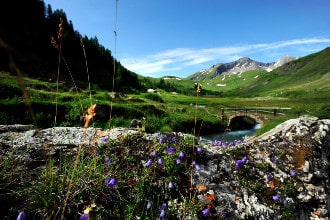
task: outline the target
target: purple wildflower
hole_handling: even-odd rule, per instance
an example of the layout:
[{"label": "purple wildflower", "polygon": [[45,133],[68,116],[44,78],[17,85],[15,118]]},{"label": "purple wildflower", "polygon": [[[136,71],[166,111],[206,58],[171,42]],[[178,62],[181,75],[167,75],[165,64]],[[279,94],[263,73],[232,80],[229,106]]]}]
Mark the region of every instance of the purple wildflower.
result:
[{"label": "purple wildflower", "polygon": [[165,203],[164,202],[160,208],[161,209],[166,209],[167,208],[167,204]]},{"label": "purple wildflower", "polygon": [[140,178],[137,176],[136,178],[136,182],[139,183],[140,182]]},{"label": "purple wildflower", "polygon": [[201,169],[199,165],[196,163],[194,166],[195,170],[198,171]]},{"label": "purple wildflower", "polygon": [[202,211],[203,216],[205,216],[206,217],[210,215],[210,210],[207,208]]},{"label": "purple wildflower", "polygon": [[110,161],[109,157],[106,157],[105,160],[105,162],[109,168],[110,162]]},{"label": "purple wildflower", "polygon": [[106,179],[106,184],[109,188],[114,189],[116,186],[117,181],[116,178],[110,178],[110,177]]},{"label": "purple wildflower", "polygon": [[199,147],[197,149],[197,153],[200,154],[201,154],[203,150],[201,149],[203,148]]},{"label": "purple wildflower", "polygon": [[163,162],[162,158],[160,158],[159,157],[158,162],[159,165],[163,164]]},{"label": "purple wildflower", "polygon": [[213,143],[213,145],[217,146],[221,146],[221,144],[222,146],[221,141],[215,140]]},{"label": "purple wildflower", "polygon": [[163,142],[163,138],[160,138],[159,141],[160,144],[164,143]]},{"label": "purple wildflower", "polygon": [[108,137],[102,137],[101,139],[105,144],[108,140]]},{"label": "purple wildflower", "polygon": [[268,181],[271,181],[272,180],[272,176],[268,175],[267,178]]},{"label": "purple wildflower", "polygon": [[179,154],[179,158],[182,159],[184,158],[184,153],[181,151]]},{"label": "purple wildflower", "polygon": [[149,200],[146,207],[148,209],[150,209],[152,204],[151,203]]},{"label": "purple wildflower", "polygon": [[272,196],[272,198],[274,201],[278,201],[279,200],[279,196],[275,195],[276,196]]},{"label": "purple wildflower", "polygon": [[297,175],[295,171],[290,171],[290,176],[292,177],[296,177],[296,175]]},{"label": "purple wildflower", "polygon": [[175,152],[175,148],[170,147],[170,148],[167,149],[168,154],[170,154],[170,155],[174,153]]},{"label": "purple wildflower", "polygon": [[160,215],[161,220],[162,219],[165,218],[165,211],[166,210],[162,209]]},{"label": "purple wildflower", "polygon": [[283,200],[283,204],[286,205],[287,204],[287,200],[284,198]]},{"label": "purple wildflower", "polygon": [[148,167],[150,167],[152,164],[152,160],[150,159],[146,162],[145,166]]},{"label": "purple wildflower", "polygon": [[236,145],[237,144],[233,141],[232,140],[229,144],[229,146],[233,146],[232,147]]},{"label": "purple wildflower", "polygon": [[236,170],[241,169],[239,168],[243,167],[243,165],[248,163],[248,160],[246,156],[245,156],[240,160],[236,160],[235,165]]},{"label": "purple wildflower", "polygon": [[271,159],[271,160],[276,166],[278,163],[278,161],[276,156],[273,156]]},{"label": "purple wildflower", "polygon": [[89,218],[87,214],[82,214],[79,219],[80,220],[88,220]]},{"label": "purple wildflower", "polygon": [[176,137],[172,137],[172,143],[176,143],[177,141]]},{"label": "purple wildflower", "polygon": [[163,218],[161,219],[165,218],[165,209],[167,208],[167,204],[165,203],[164,202],[160,208],[159,206],[160,214],[160,218]]},{"label": "purple wildflower", "polygon": [[155,151],[154,150],[151,154],[152,157],[157,157],[157,152]]},{"label": "purple wildflower", "polygon": [[18,220],[25,220],[26,218],[26,213],[23,211],[19,213],[17,219]]},{"label": "purple wildflower", "polygon": [[180,158],[177,158],[176,161],[177,164],[180,164],[181,162]]},{"label": "purple wildflower", "polygon": [[240,169],[243,165],[243,161],[241,160],[236,160],[235,165],[236,170]]},{"label": "purple wildflower", "polygon": [[171,189],[175,188],[174,187],[173,183],[171,182],[169,182],[168,187]]}]

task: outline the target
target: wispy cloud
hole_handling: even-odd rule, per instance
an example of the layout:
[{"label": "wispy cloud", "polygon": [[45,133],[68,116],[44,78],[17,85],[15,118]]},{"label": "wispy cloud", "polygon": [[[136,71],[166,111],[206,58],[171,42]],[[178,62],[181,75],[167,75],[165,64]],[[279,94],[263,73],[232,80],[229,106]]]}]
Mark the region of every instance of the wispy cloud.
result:
[{"label": "wispy cloud", "polygon": [[245,56],[254,57],[258,57],[260,62],[265,62],[260,58],[275,61],[283,55],[302,56],[321,50],[330,45],[330,38],[324,38],[319,37],[315,38],[299,39],[275,42],[266,44],[237,45],[233,46],[200,49],[190,48],[178,48],[164,51],[153,54],[144,55],[140,57],[126,57],[121,59],[121,63],[130,70],[142,75],[157,77],[171,73],[177,75],[192,74],[191,70],[195,67],[195,71],[202,70],[205,65],[210,63],[215,64],[221,62],[230,62]]}]

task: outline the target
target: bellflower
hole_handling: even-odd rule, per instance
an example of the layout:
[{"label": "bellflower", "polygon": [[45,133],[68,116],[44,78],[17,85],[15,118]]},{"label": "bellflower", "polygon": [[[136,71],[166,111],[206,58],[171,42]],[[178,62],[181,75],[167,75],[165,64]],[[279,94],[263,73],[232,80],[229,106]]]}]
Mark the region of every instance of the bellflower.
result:
[{"label": "bellflower", "polygon": [[177,158],[176,160],[176,164],[180,164],[181,162],[180,158]]},{"label": "bellflower", "polygon": [[155,151],[154,150],[151,154],[152,157],[157,157],[157,152]]},{"label": "bellflower", "polygon": [[80,220],[88,220],[89,218],[87,214],[82,214],[79,219]]},{"label": "bellflower", "polygon": [[160,208],[159,206],[160,214],[160,218],[163,219],[165,218],[165,209],[167,208],[167,204],[165,203],[164,202]]},{"label": "bellflower", "polygon": [[239,168],[243,167],[243,165],[248,163],[248,160],[246,156],[245,156],[240,160],[236,160],[235,165],[236,170],[241,169]]},{"label": "bellflower", "polygon": [[116,182],[117,182],[116,178],[110,178],[110,177],[106,179],[106,184],[109,188],[114,189],[116,186]]},{"label": "bellflower", "polygon": [[193,165],[196,171],[199,171],[201,169],[200,166],[195,162],[197,161],[193,161],[192,165]]},{"label": "bellflower", "polygon": [[276,156],[273,156],[271,159],[271,160],[276,166],[278,163],[278,161]]},{"label": "bellflower", "polygon": [[246,156],[245,155],[242,159],[242,161],[244,164],[248,163],[248,160]]},{"label": "bellflower", "polygon": [[176,137],[172,137],[172,143],[174,143],[174,145],[177,141]]},{"label": "bellflower", "polygon": [[173,183],[171,182],[169,182],[168,187],[171,189],[175,188],[174,187]]},{"label": "bellflower", "polygon": [[203,148],[199,147],[197,149],[197,153],[200,154],[201,154],[203,150],[201,149]]},{"label": "bellflower", "polygon": [[149,200],[146,207],[148,209],[150,209],[152,204],[151,203]]},{"label": "bellflower", "polygon": [[105,144],[108,140],[108,137],[102,137],[101,139]]},{"label": "bellflower", "polygon": [[158,162],[159,165],[163,164],[163,162],[162,158],[160,158],[159,157]]},{"label": "bellflower", "polygon": [[17,219],[18,220],[25,220],[26,218],[26,213],[22,211],[22,212],[19,213]]},{"label": "bellflower", "polygon": [[168,154],[170,154],[170,155],[174,153],[175,152],[175,148],[170,147],[170,148],[167,149]]},{"label": "bellflower", "polygon": [[166,210],[162,209],[160,214],[160,218],[163,219],[165,218],[165,211]]},{"label": "bellflower", "polygon": [[202,211],[203,216],[205,216],[206,217],[210,215],[210,210],[207,208]]},{"label": "bellflower", "polygon": [[268,181],[271,181],[272,180],[272,176],[268,175],[267,178]]},{"label": "bellflower", "polygon": [[297,175],[295,171],[290,171],[290,176],[292,177],[296,177],[296,175]]},{"label": "bellflower", "polygon": [[105,160],[105,162],[109,168],[110,162],[110,161],[109,157],[106,157]]},{"label": "bellflower", "polygon": [[276,196],[272,196],[272,198],[274,201],[278,201],[279,200],[279,196],[275,195]]},{"label": "bellflower", "polygon": [[184,153],[181,151],[179,154],[179,158],[182,159],[184,158]]},{"label": "bellflower", "polygon": [[150,158],[145,164],[146,167],[150,167],[152,164],[152,160]]},{"label": "bellflower", "polygon": [[167,208],[167,204],[165,203],[164,202],[160,208],[161,209],[166,209]]}]

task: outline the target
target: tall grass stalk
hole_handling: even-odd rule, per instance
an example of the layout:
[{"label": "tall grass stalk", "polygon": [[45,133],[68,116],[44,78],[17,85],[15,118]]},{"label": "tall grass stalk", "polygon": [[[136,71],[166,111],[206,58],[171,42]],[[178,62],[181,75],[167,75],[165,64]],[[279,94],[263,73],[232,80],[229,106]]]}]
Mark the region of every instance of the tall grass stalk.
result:
[{"label": "tall grass stalk", "polygon": [[112,96],[110,102],[110,106],[109,123],[109,129],[111,129],[112,116],[113,106],[113,97],[115,90],[115,84],[116,66],[116,60],[117,42],[117,29],[118,11],[118,0],[116,0],[116,8],[115,21],[114,38],[114,54],[113,69],[112,86]]},{"label": "tall grass stalk", "polygon": [[[80,38],[81,45],[83,50],[85,61],[87,76],[88,82],[89,94],[90,102],[90,106],[94,105],[93,104],[92,100],[91,87],[90,83],[89,70],[88,65],[86,52],[85,47],[83,41],[83,40],[84,39]],[[78,90],[77,91],[78,93]]]}]

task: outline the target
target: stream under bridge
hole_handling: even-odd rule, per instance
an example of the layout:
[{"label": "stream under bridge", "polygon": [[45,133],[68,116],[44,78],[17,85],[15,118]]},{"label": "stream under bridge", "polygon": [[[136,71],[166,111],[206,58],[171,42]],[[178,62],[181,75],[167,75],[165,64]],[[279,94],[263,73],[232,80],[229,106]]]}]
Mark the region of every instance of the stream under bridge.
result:
[{"label": "stream under bridge", "polygon": [[220,116],[223,121],[227,120],[227,127],[229,127],[232,120],[233,119],[237,117],[248,117],[253,119],[257,122],[262,126],[265,121],[269,119],[270,119],[270,117],[274,118],[280,115],[284,115],[286,111],[290,110],[292,108],[282,107],[243,107],[239,108],[221,108],[221,114]]}]

